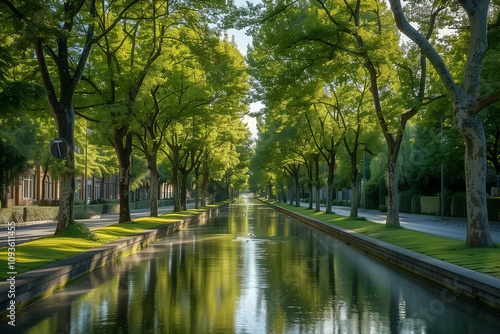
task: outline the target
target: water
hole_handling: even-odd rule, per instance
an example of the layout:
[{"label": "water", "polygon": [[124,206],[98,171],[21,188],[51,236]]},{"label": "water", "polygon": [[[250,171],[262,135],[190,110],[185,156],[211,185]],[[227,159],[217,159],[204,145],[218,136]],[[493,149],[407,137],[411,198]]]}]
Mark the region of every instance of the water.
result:
[{"label": "water", "polygon": [[219,215],[203,224],[196,225],[167,237],[137,253],[104,268],[72,284],[65,288],[17,313],[15,330],[4,323],[0,324],[0,332],[9,333],[198,333],[500,333],[500,317],[400,271],[376,261],[339,241],[256,202],[247,202],[223,209]]}]

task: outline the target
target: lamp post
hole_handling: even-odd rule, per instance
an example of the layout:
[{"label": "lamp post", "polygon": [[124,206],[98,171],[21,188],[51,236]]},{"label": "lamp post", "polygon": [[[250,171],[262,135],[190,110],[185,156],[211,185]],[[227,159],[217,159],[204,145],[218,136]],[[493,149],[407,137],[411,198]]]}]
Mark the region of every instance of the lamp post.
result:
[{"label": "lamp post", "polygon": [[[444,164],[442,160],[441,165],[441,219],[444,220]],[[441,141],[441,150],[443,150],[443,141],[444,143],[443,136],[443,116],[441,116]]]},{"label": "lamp post", "polygon": [[366,176],[365,159],[365,150],[363,150],[363,207],[365,211],[366,209]]},{"label": "lamp post", "polygon": [[84,195],[84,208],[86,213],[87,211],[87,201],[88,193],[87,195],[88,189],[88,176],[87,172],[88,164],[88,139],[87,141],[88,130],[86,126],[85,146],[85,168]]}]

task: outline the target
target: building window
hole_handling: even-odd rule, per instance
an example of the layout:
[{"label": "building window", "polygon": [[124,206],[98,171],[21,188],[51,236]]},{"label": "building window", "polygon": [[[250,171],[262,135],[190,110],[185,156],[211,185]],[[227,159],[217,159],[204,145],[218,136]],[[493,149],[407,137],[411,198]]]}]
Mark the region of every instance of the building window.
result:
[{"label": "building window", "polygon": [[101,198],[100,195],[100,187],[101,183],[100,182],[96,182],[95,185],[95,197],[93,197],[97,199]]},{"label": "building window", "polygon": [[87,180],[87,189],[86,193],[87,199],[88,200],[92,199],[92,182],[91,180]]},{"label": "building window", "polygon": [[75,199],[81,199],[82,197],[82,181],[80,180],[76,180],[75,184],[76,190],[75,195]]},{"label": "building window", "polygon": [[49,177],[48,176],[45,182],[45,198],[48,199],[53,199],[54,197],[54,186],[53,182],[55,182]]},{"label": "building window", "polygon": [[29,176],[24,176],[23,181],[23,199],[33,199],[34,197],[34,184],[35,186],[34,179],[34,175],[27,175]]},{"label": "building window", "polygon": [[107,183],[103,183],[103,192],[104,190],[103,194],[103,198],[105,199],[109,198],[107,196]]},{"label": "building window", "polygon": [[111,183],[110,186],[110,199],[114,199],[115,197],[115,184]]}]

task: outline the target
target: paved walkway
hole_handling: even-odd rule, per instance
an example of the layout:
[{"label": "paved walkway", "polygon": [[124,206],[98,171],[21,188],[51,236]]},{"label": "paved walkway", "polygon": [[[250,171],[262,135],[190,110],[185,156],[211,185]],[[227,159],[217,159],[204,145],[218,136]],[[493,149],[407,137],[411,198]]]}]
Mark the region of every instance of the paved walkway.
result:
[{"label": "paved walkway", "polygon": [[[437,216],[400,213],[400,221],[402,226],[408,229],[462,241],[466,241],[466,229],[467,223],[465,218],[445,217],[444,220]],[[38,221],[16,224],[16,245],[45,236],[52,235],[57,225],[57,221]],[[87,225],[90,229],[94,229],[110,225],[118,222],[118,213],[102,214],[99,218],[83,219],[77,220]],[[370,221],[384,224],[386,220],[386,214],[377,210],[359,209],[358,215],[365,218]],[[500,243],[500,222],[490,222],[490,229],[494,242]],[[0,224],[0,247],[6,247],[8,237],[6,224]],[[140,209],[136,210],[131,210],[131,215],[132,219],[149,216],[150,209]],[[349,216],[351,208],[347,207],[334,206],[333,211],[338,214],[345,216]],[[173,211],[173,206],[165,206],[159,208],[159,215]],[[188,203],[188,208],[193,208],[195,203]],[[301,202],[301,206],[307,207],[309,203]],[[323,205],[320,210],[325,211],[325,207]]]},{"label": "paved walkway", "polygon": [[[402,226],[408,229],[462,241],[466,241],[466,233],[467,223],[466,218],[446,217],[443,219],[439,216],[416,214],[400,213],[400,222]],[[386,214],[377,210],[361,209],[358,210],[358,216],[363,217],[370,221],[385,224],[386,218]],[[494,242],[500,243],[500,222],[490,222],[490,228],[492,236]],[[350,216],[350,207],[333,206],[332,208],[335,213],[345,216]],[[301,207],[308,207],[309,203],[301,202]],[[325,211],[325,207],[323,205],[320,210]]]}]

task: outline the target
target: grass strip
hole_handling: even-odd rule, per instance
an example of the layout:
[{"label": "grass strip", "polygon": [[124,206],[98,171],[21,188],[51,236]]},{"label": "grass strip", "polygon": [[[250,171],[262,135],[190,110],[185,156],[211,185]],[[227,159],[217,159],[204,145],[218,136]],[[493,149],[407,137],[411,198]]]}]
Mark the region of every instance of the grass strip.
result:
[{"label": "grass strip", "polygon": [[348,229],[385,242],[453,264],[495,277],[500,279],[500,244],[496,242],[493,248],[471,248],[467,246],[465,242],[446,238],[402,228],[392,228],[382,224],[367,221],[363,218],[351,218],[335,214],[326,214],[323,212],[318,212],[302,207],[296,207],[283,203],[267,201],[270,203],[321,221]]},{"label": "grass strip", "polygon": [[162,225],[178,221],[184,218],[195,215],[228,202],[215,203],[198,209],[190,209],[186,211],[168,213],[157,217],[148,217],[140,218],[128,223],[118,223],[101,228],[91,230],[97,236],[97,240],[92,240],[87,231],[83,231],[80,224],[74,224],[76,233],[71,236],[59,235],[54,235],[40,238],[35,240],[20,244],[15,246],[15,270],[8,269],[8,247],[0,248],[0,280],[4,280],[8,278],[7,272],[16,271],[18,276],[23,273],[43,266],[55,261],[63,259],[99,246],[104,245],[119,239],[137,234],[145,230],[156,228]]}]

